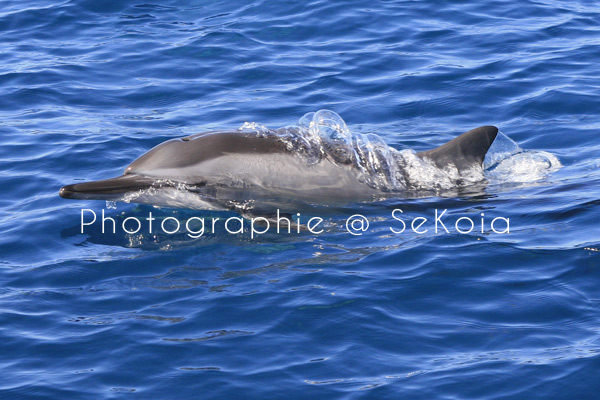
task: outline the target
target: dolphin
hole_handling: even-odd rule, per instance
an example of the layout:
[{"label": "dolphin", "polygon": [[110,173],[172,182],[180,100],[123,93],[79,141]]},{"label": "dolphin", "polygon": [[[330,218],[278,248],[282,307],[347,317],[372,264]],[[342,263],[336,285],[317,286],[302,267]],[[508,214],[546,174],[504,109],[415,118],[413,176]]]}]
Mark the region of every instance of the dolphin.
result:
[{"label": "dolphin", "polygon": [[[290,146],[290,130],[281,129],[277,130],[226,130],[205,132],[186,137],[168,140],[151,149],[127,166],[122,176],[108,179],[67,185],[60,189],[59,194],[62,198],[75,199],[122,200],[155,205],[210,209],[232,209],[236,202],[268,200],[279,198],[294,199],[311,202],[357,202],[378,198],[383,190],[369,185],[363,171],[347,156],[336,156],[335,148],[317,160],[310,162],[299,153],[302,147]],[[469,131],[434,149],[417,153],[416,156],[441,170],[452,168],[460,174],[474,167],[481,168],[485,155],[498,134],[496,126],[484,126]],[[190,205],[190,199],[185,193],[197,194],[200,200],[196,205]],[[403,163],[399,159],[395,166],[402,175]],[[331,147],[335,147],[336,143],[327,143]],[[282,140],[286,133],[288,140]],[[396,190],[389,190],[397,196]]]}]

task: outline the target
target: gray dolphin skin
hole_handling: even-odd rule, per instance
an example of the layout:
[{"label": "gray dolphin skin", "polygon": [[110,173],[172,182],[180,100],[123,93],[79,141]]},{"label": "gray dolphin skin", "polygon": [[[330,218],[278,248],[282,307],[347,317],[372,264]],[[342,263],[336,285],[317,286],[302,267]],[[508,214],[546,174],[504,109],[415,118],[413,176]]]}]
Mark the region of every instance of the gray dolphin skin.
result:
[{"label": "gray dolphin skin", "polygon": [[[362,201],[374,198],[382,191],[367,184],[359,168],[347,159],[328,156],[311,163],[297,154],[298,150],[286,143],[276,131],[244,131],[211,131],[163,142],[138,158],[127,167],[122,176],[109,179],[68,185],[61,188],[59,193],[62,198],[75,199],[121,200],[157,205],[176,206],[186,206],[187,199],[178,198],[177,192],[185,191],[199,194],[203,202],[191,208],[221,209],[232,208],[226,203],[256,199],[291,198],[314,202]],[[474,166],[481,166],[488,150],[498,134],[498,129],[493,126],[485,126],[468,131],[445,144],[432,150],[416,153],[419,158],[428,160],[440,169],[452,167],[460,173]]]}]

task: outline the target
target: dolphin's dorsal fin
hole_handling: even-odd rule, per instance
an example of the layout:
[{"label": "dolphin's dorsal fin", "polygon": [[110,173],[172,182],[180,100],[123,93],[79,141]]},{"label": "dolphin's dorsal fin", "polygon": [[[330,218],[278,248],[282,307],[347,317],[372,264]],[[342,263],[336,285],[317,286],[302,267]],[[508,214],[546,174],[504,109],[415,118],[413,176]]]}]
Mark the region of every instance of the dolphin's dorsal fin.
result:
[{"label": "dolphin's dorsal fin", "polygon": [[499,129],[494,126],[484,126],[469,131],[463,134],[441,146],[434,149],[418,153],[416,154],[422,158],[427,158],[433,161],[438,168],[443,168],[451,164],[455,165],[459,171],[468,168],[473,165],[482,165],[486,154],[497,135]]}]

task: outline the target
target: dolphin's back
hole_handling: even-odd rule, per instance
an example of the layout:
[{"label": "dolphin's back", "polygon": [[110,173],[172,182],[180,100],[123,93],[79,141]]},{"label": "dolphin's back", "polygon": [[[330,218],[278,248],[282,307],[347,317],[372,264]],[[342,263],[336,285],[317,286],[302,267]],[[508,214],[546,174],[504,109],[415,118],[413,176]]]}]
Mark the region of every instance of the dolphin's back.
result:
[{"label": "dolphin's back", "polygon": [[138,174],[151,175],[150,171],[177,169],[184,168],[221,157],[228,154],[267,154],[289,152],[283,142],[275,140],[268,136],[261,136],[254,132],[249,133],[237,131],[210,131],[187,137],[169,140],[155,147],[131,163],[125,170],[125,174]]}]

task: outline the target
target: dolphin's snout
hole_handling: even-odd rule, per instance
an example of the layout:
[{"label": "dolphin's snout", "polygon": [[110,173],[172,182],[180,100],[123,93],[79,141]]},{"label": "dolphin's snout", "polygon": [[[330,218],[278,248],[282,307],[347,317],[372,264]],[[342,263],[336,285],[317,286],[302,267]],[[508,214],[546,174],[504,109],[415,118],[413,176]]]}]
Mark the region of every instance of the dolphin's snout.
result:
[{"label": "dolphin's snout", "polygon": [[73,192],[71,189],[73,185],[66,185],[68,186],[63,186],[59,191],[59,196],[63,198],[69,199],[73,198],[72,196]]},{"label": "dolphin's snout", "polygon": [[71,199],[91,199],[110,200],[130,192],[145,189],[151,187],[155,180],[150,178],[131,174],[109,179],[97,181],[85,182],[63,186],[59,191],[59,195],[64,198]]}]

